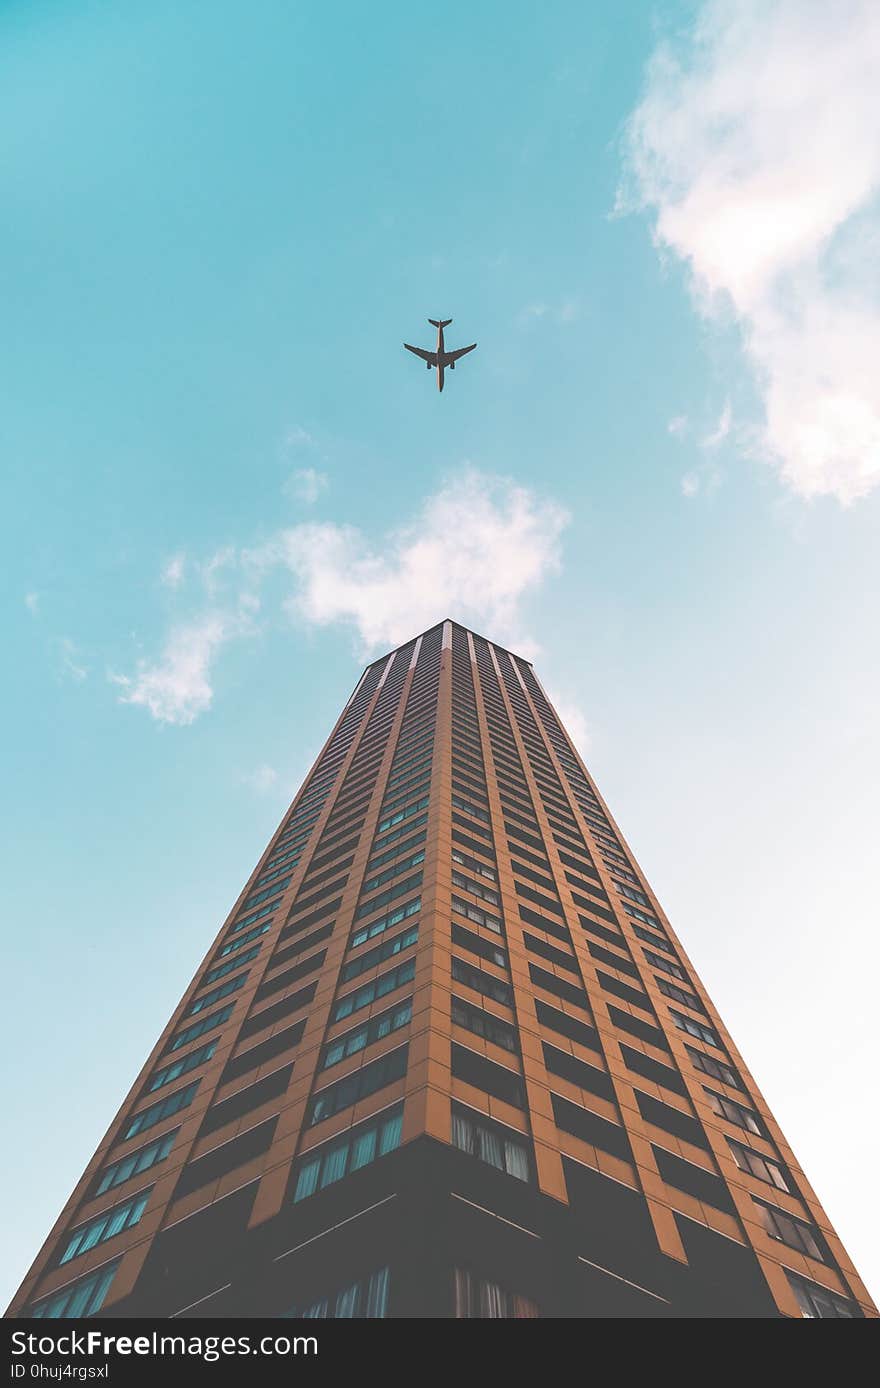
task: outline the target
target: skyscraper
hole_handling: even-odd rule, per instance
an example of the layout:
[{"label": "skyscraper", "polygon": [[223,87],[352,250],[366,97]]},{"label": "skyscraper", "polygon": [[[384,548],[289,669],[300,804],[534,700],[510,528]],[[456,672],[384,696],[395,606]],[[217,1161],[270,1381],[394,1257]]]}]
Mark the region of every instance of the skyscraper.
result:
[{"label": "skyscraper", "polygon": [[367,667],[308,777],[181,1000],[11,1305],[10,1314],[39,1316],[852,1317],[877,1315],[869,1297],[629,849],[526,661],[447,620]]}]

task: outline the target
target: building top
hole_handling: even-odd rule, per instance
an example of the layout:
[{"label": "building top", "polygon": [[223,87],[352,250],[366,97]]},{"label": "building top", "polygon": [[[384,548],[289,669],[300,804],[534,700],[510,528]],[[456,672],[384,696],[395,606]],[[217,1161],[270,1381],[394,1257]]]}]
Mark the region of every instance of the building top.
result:
[{"label": "building top", "polygon": [[386,651],[379,657],[368,663],[365,669],[369,670],[375,665],[385,661],[392,655],[415,640],[434,631],[448,623],[453,627],[479,637],[498,649],[503,650],[522,663],[532,667],[533,662],[523,656],[519,655],[501,643],[452,618],[445,618],[435,623],[430,627],[408,638],[397,646]]}]

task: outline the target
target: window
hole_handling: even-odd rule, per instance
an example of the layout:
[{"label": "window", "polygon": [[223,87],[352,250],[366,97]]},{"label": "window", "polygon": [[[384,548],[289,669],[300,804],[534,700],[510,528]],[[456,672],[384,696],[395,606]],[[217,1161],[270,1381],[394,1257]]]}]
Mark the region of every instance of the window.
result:
[{"label": "window", "polygon": [[176,1035],[167,1048],[170,1052],[176,1050],[187,1043],[215,1027],[223,1024],[230,1016],[234,1008],[235,1003],[226,1006],[195,1023]]},{"label": "window", "polygon": [[480,1278],[468,1270],[456,1268],[454,1272],[454,1318],[536,1318],[541,1315],[535,1302],[524,1296],[509,1292],[498,1283]]},{"label": "window", "polygon": [[[362,891],[365,894],[375,890],[386,882],[391,881],[394,877],[407,870],[420,864],[424,861],[424,850],[419,850],[372,877],[363,884]],[[367,910],[372,908],[368,906]]]},{"label": "window", "polygon": [[744,1106],[726,1097],[704,1088],[710,1107],[717,1116],[724,1118],[742,1128],[762,1137],[766,1136],[756,1114]]},{"label": "window", "polygon": [[103,1303],[119,1264],[117,1259],[35,1303],[28,1313],[30,1317],[51,1319],[62,1318],[71,1319],[87,1317],[98,1311]]},{"label": "window", "polygon": [[741,1088],[741,1082],[735,1071],[727,1064],[687,1045],[686,1049],[696,1068],[733,1087]]},{"label": "window", "polygon": [[453,794],[451,798],[452,806],[466,814],[486,823],[490,823],[490,817],[488,811],[473,804],[457,795]]},{"label": "window", "polygon": [[404,1045],[379,1058],[313,1096],[307,1111],[306,1126],[311,1126],[352,1105],[403,1077],[406,1073],[408,1046]]},{"label": "window", "polygon": [[337,1001],[331,1014],[331,1022],[337,1022],[366,1006],[370,1005],[375,999],[382,997],[413,979],[415,974],[415,960],[411,959]]},{"label": "window", "polygon": [[63,1250],[58,1259],[58,1264],[65,1264],[74,1258],[138,1223],[146,1206],[151,1192],[151,1188],[94,1218],[73,1231],[62,1246]]},{"label": "window", "polygon": [[331,1293],[316,1301],[284,1313],[284,1317],[331,1319],[354,1318],[386,1318],[390,1284],[389,1268],[385,1267],[349,1285],[337,1293]]},{"label": "window", "polygon": [[515,1028],[507,1022],[488,1013],[463,1000],[453,996],[451,1000],[451,1018],[454,1023],[483,1038],[513,1053],[518,1052],[518,1046]]},{"label": "window", "polygon": [[383,891],[369,900],[361,903],[357,908],[354,918],[358,919],[388,905],[394,900],[415,890],[420,886],[422,879],[422,873],[417,873],[400,883]]},{"label": "window", "polygon": [[490,905],[499,906],[499,899],[498,892],[480,882],[474,881],[461,872],[453,869],[452,874],[452,882],[455,887],[470,892],[478,898],[487,901]]},{"label": "window", "polygon": [[409,999],[380,1015],[370,1019],[362,1025],[326,1045],[319,1069],[327,1069],[363,1049],[377,1040],[408,1024],[412,1014],[412,998]]},{"label": "window", "polygon": [[222,977],[227,975],[251,960],[259,953],[261,945],[257,944],[245,951],[242,955],[227,960],[215,966],[206,973],[202,980],[202,986],[213,982]]},{"label": "window", "polygon": [[525,1091],[520,1075],[454,1042],[451,1048],[451,1072],[453,1077],[461,1080],[517,1108],[525,1108]]},{"label": "window", "polygon": [[688,991],[668,982],[667,980],[657,977],[656,982],[661,992],[682,1004],[704,1013],[705,1009],[700,999]]},{"label": "window", "polygon": [[590,1025],[550,1006],[539,999],[535,999],[535,1004],[537,1019],[544,1026],[601,1054],[598,1032]]},{"label": "window", "polygon": [[790,1188],[780,1167],[773,1161],[757,1153],[728,1137],[727,1141],[736,1164],[739,1169],[790,1194]]},{"label": "window", "polygon": [[486,1163],[523,1181],[531,1181],[531,1164],[527,1142],[522,1136],[454,1104],[452,1111],[452,1141],[454,1146]]},{"label": "window", "polygon": [[[387,845],[396,843],[403,836],[410,833],[415,828],[422,825],[427,821],[426,813],[420,813],[410,824],[406,824],[379,838],[374,838],[373,850],[384,849]],[[393,849],[395,853],[401,849]]]},{"label": "window", "polygon": [[148,1085],[148,1090],[152,1092],[211,1059],[216,1049],[218,1042],[214,1041],[191,1052],[175,1062],[157,1071]]},{"label": "window", "polygon": [[497,874],[495,868],[470,856],[454,846],[451,853],[453,862],[486,879],[493,882],[497,881]]},{"label": "window", "polygon": [[650,931],[646,930],[642,927],[634,924],[632,928],[636,936],[641,940],[656,947],[664,950],[669,953],[674,953],[674,948],[670,942]]},{"label": "window", "polygon": [[585,991],[574,984],[562,979],[535,965],[530,963],[529,969],[530,978],[535,985],[586,1011],[589,1010],[587,998]]},{"label": "window", "polygon": [[[384,863],[393,861],[402,853],[415,850],[419,844],[423,843],[427,835],[422,831],[411,836],[402,843],[397,844],[386,851],[371,857],[367,869],[374,871]],[[398,838],[400,834],[389,835],[390,841]],[[409,832],[409,828],[399,833]]]},{"label": "window", "polygon": [[502,929],[500,919],[493,915],[458,897],[452,897],[452,909],[473,922],[488,929],[497,934],[501,934]]},{"label": "window", "polygon": [[709,1028],[695,1019],[679,1013],[673,1009],[669,1009],[673,1021],[678,1029],[710,1045],[720,1048],[720,1042],[714,1032]]},{"label": "window", "polygon": [[453,943],[462,947],[502,968],[507,968],[507,957],[504,950],[479,936],[475,933],[453,923],[451,929],[451,938]]},{"label": "window", "polygon": [[271,922],[265,922],[254,927],[222,948],[219,955],[220,958],[237,951],[253,940],[267,932],[271,927]]},{"label": "window", "polygon": [[139,1174],[165,1159],[172,1147],[179,1129],[168,1133],[123,1158],[108,1165],[99,1178],[93,1193],[96,1197],[114,1187],[127,1181],[132,1175]]},{"label": "window", "polygon": [[198,998],[189,1007],[187,1015],[194,1015],[213,1005],[217,1001],[242,987],[248,976],[248,971],[230,980]]},{"label": "window", "polygon": [[830,1290],[795,1274],[786,1269],[786,1275],[799,1305],[803,1318],[859,1318],[859,1312],[853,1302]]},{"label": "window", "polygon": [[309,1196],[399,1147],[402,1129],[402,1106],[398,1106],[388,1111],[303,1157],[298,1165],[293,1200],[297,1202]]},{"label": "window", "polygon": [[513,1006],[513,997],[511,988],[507,983],[485,972],[465,961],[453,956],[451,962],[451,975],[452,979],[497,1002],[509,1006]]},{"label": "window", "polygon": [[786,1213],[774,1206],[755,1200],[754,1202],[762,1225],[770,1237],[783,1243],[787,1246],[820,1261],[824,1261],[824,1256],[815,1236],[815,1232],[809,1224]]},{"label": "window", "polygon": [[418,926],[414,926],[344,965],[340,973],[340,982],[346,982],[362,973],[367,971],[416,942],[418,938]]},{"label": "window", "polygon": [[429,797],[425,796],[417,801],[412,802],[390,815],[386,815],[377,826],[376,835],[382,834],[386,830],[417,813],[421,810],[426,809],[429,803]]},{"label": "window", "polygon": [[419,912],[421,904],[420,896],[405,905],[361,928],[350,937],[349,948],[354,948]]},{"label": "window", "polygon": [[667,972],[680,980],[687,982],[688,977],[684,970],[676,963],[669,960],[665,959],[648,949],[644,949],[643,952],[646,960],[654,967]]},{"label": "window", "polygon": [[162,1121],[167,1117],[188,1106],[192,1101],[201,1081],[197,1081],[151,1105],[134,1116],[123,1136],[123,1141],[130,1138]]}]

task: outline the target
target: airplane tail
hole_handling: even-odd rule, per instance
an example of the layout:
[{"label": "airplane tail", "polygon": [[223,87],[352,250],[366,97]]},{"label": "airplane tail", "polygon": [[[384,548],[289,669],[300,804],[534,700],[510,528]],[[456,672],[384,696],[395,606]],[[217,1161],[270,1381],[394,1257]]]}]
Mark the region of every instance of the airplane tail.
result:
[{"label": "airplane tail", "polygon": [[439,328],[444,328],[452,323],[453,320],[436,320],[428,319],[429,323],[433,326]]}]

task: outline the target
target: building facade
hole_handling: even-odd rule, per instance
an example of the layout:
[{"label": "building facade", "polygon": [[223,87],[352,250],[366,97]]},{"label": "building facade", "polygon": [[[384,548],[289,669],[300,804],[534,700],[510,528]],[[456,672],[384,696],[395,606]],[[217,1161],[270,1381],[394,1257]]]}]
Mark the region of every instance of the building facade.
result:
[{"label": "building facade", "polygon": [[704,988],[527,661],[447,620],[367,667],[308,777],[171,1018],[11,1305],[10,1316],[306,1317],[862,1317],[877,1312]]}]

